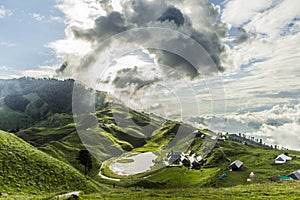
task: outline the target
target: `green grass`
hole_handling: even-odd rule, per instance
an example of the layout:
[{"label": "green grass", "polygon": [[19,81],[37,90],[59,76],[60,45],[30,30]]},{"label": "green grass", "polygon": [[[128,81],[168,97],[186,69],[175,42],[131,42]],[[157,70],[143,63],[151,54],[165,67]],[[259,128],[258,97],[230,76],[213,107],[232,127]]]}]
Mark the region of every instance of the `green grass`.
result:
[{"label": "green grass", "polygon": [[55,192],[73,190],[82,190],[88,192],[96,191],[97,187],[86,179],[85,177],[72,167],[40,151],[19,138],[9,133],[0,131],[0,171],[1,169],[0,178],[0,191],[6,193],[31,193]]},{"label": "green grass", "polygon": [[230,188],[209,188],[205,187],[191,188],[182,188],[160,189],[151,189],[135,188],[121,189],[123,188],[108,191],[98,194],[84,195],[83,198],[86,199],[130,199],[132,200],[145,199],[208,199],[220,200],[227,199],[271,199],[269,200],[278,199],[299,199],[300,193],[299,189],[300,183],[295,181],[293,182],[270,183],[262,184],[254,184],[250,185],[238,186]]},{"label": "green grass", "polygon": [[[186,200],[184,199],[211,200],[209,199],[216,200],[232,199],[237,200],[244,199],[267,200],[271,200],[288,199],[294,200],[299,199],[300,194],[299,185],[300,187],[300,182],[294,181],[284,181],[277,183],[253,184],[238,186],[227,188],[209,188],[205,187],[189,188],[182,188],[160,189],[147,189],[138,187],[124,188],[108,188],[100,193],[86,194],[81,194],[79,199],[94,200],[102,199],[111,200],[117,200],[122,199],[127,200],[151,200],[156,199],[160,200],[167,199]],[[48,194],[46,195],[28,195],[24,196],[20,195],[11,195],[8,199],[26,200],[33,199],[53,199],[57,194]]]},{"label": "green grass", "polygon": [[[77,134],[75,126],[73,119],[71,115],[63,114],[56,114],[38,123],[34,126],[30,128],[23,130],[19,131],[16,135],[35,146],[39,149],[55,158],[68,164],[74,167],[83,173],[85,168],[77,162],[76,158],[80,150],[85,148]],[[97,175],[100,167],[99,162],[93,157],[93,167],[91,171],[88,175],[92,177]]]},{"label": "green grass", "polygon": [[123,159],[121,160],[117,160],[118,163],[131,163],[135,161],[132,159]]},{"label": "green grass", "polygon": [[[213,165],[215,164],[219,166],[221,170],[221,173],[227,173],[228,177],[225,178],[221,181],[217,180],[217,186],[229,186],[243,184],[247,184],[246,180],[251,172],[254,172],[256,175],[254,182],[257,183],[263,183],[267,182],[270,176],[278,175],[283,176],[300,169],[300,160],[299,158],[300,152],[288,151],[284,151],[265,149],[258,146],[248,145],[244,145],[239,143],[228,141],[219,143],[224,148],[220,149],[215,149],[210,157],[220,157],[214,161],[210,161],[212,162],[207,165]],[[228,171],[228,165],[233,161],[238,159],[244,162],[244,166],[241,171],[233,172]],[[274,161],[275,157],[283,153],[289,153],[289,155],[293,157],[293,160],[288,162],[284,164],[275,164]],[[224,157],[223,152],[229,157],[231,161],[227,161]]]},{"label": "green grass", "polygon": [[216,175],[218,174],[220,169],[218,168],[210,168],[199,170],[192,170],[185,167],[167,167],[169,168],[164,168],[155,173],[146,180],[148,180],[152,182],[159,183],[164,187],[171,188],[180,188],[195,187],[199,187],[212,184],[215,180]]}]

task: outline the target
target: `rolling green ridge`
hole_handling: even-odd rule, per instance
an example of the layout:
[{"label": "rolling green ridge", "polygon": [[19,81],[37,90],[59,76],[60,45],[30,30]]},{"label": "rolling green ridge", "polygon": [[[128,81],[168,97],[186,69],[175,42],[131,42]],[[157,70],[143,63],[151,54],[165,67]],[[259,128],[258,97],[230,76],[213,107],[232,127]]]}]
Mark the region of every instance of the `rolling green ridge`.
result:
[{"label": "rolling green ridge", "polygon": [[[123,123],[119,126],[113,122],[113,116],[117,114],[122,115],[122,119],[126,119],[130,121],[135,121],[139,123],[145,123],[145,119],[147,119],[147,114],[130,111],[119,105],[118,107],[110,108],[105,108],[97,111],[96,114],[100,126],[91,131],[95,134],[99,134],[108,139],[113,146],[104,146],[100,143],[93,147],[98,153],[100,159],[103,160],[110,158],[109,151],[119,150],[120,154],[127,151],[140,152],[155,151],[167,145],[174,136],[179,126],[179,122],[166,121],[163,126],[159,126],[165,121],[157,116],[151,116],[151,123],[149,120],[146,127],[138,126],[134,126],[131,124]],[[83,172],[83,166],[79,165],[76,156],[80,150],[85,148],[80,139],[76,131],[76,128],[72,116],[68,114],[56,114],[34,125],[33,127],[19,131],[16,135],[50,155],[73,166]],[[101,164],[94,159],[94,165],[93,169],[89,174],[89,176],[96,177]],[[186,125],[182,125],[191,133],[195,128]],[[148,137],[143,133],[145,132],[153,134]]]},{"label": "rolling green ridge", "polygon": [[72,167],[42,152],[10,133],[0,131],[0,185],[0,191],[7,193],[14,192],[30,193],[53,192],[57,192],[71,190],[82,190],[86,192],[92,192],[97,190],[96,186],[87,180],[85,177]]},{"label": "rolling green ridge", "polygon": [[[84,167],[77,162],[76,158],[80,150],[85,148],[77,134],[74,122],[72,116],[68,114],[56,114],[38,123],[34,126],[28,129],[22,130],[16,133],[16,135],[35,146],[40,150],[65,163],[74,167],[80,171],[80,172],[84,172]],[[94,176],[98,174],[98,170],[100,167],[99,163],[93,158],[93,167],[92,171],[87,175]]]},{"label": "rolling green ridge", "polygon": [[[104,165],[103,173],[110,177],[121,178],[121,182],[115,183],[111,181],[99,179],[98,175],[98,170],[101,164],[96,161],[90,176],[103,183],[114,184],[122,186],[129,186],[133,185],[153,188],[192,187],[229,187],[243,184],[247,184],[246,180],[252,171],[256,174],[255,183],[263,183],[268,182],[268,177],[276,175],[286,175],[300,168],[300,153],[293,151],[284,151],[269,149],[256,145],[246,145],[236,142],[228,140],[222,141],[220,140],[212,151],[207,156],[200,170],[194,170],[183,167],[171,167],[163,168],[157,171],[134,176],[129,178],[120,176],[113,173],[109,170],[107,165]],[[126,112],[121,108],[117,109],[105,108],[96,112],[99,122],[99,129],[93,131],[104,134],[120,151],[128,149],[131,152],[155,152],[167,145],[174,136],[179,126],[183,126],[186,132],[194,132],[194,128],[178,122],[166,121],[164,123],[159,119],[155,123],[151,121],[154,130],[151,137],[134,140],[127,136],[127,130],[142,135],[141,127],[120,127],[113,123],[113,113],[122,113],[124,118],[129,118],[134,117],[131,112]],[[17,133],[18,136],[35,145],[41,150],[64,162],[73,166],[82,172],[83,168],[78,163],[75,158],[79,150],[84,148],[76,132],[75,126],[70,115],[60,114],[41,122],[31,128],[23,130]],[[274,158],[281,153],[288,153],[294,159],[282,165],[274,165]],[[243,170],[236,172],[229,172],[228,165],[236,159],[240,160],[245,163]],[[197,136],[192,144],[191,149],[197,152],[203,148],[203,139]],[[229,175],[221,181],[217,177],[226,172]],[[177,145],[185,145],[184,140],[179,140]],[[209,132],[203,130],[202,133],[210,136]],[[110,158],[103,152],[103,159]],[[108,127],[103,124],[112,122]],[[146,117],[148,115],[140,113],[139,115]],[[151,175],[145,179],[140,177]],[[99,145],[99,149],[106,148]],[[182,175],[179,179],[177,175]],[[168,152],[162,152],[163,155]],[[61,124],[63,121],[65,125]],[[58,126],[52,124],[59,124]],[[121,146],[125,144],[128,146]],[[162,124],[161,126],[156,124]]]}]

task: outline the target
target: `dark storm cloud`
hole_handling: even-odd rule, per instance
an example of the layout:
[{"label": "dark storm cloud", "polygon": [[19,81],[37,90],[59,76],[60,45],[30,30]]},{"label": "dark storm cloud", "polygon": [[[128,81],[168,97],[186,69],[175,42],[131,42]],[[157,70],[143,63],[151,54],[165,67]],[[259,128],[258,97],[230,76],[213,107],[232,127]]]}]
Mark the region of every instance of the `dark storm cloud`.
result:
[{"label": "dark storm cloud", "polygon": [[135,68],[127,68],[119,70],[118,71],[113,81],[112,82],[117,88],[121,88],[134,87],[135,90],[137,90],[141,88],[152,84],[159,81],[159,78],[148,79],[144,79],[140,74],[137,67],[133,67]]},{"label": "dark storm cloud", "polygon": [[[108,6],[102,6],[108,15],[99,17],[95,21],[95,26],[90,29],[83,29],[76,27],[69,27],[76,38],[87,40],[93,44],[95,50],[83,60],[77,71],[83,70],[88,68],[98,59],[97,55],[105,49],[96,46],[108,38],[117,34],[133,28],[148,27],[166,28],[183,33],[200,44],[206,51],[216,66],[212,66],[206,59],[207,55],[197,55],[197,52],[192,52],[185,47],[184,43],[177,46],[173,45],[173,49],[179,49],[187,54],[194,55],[199,59],[197,66],[193,66],[183,58],[170,52],[159,50],[149,49],[149,52],[155,55],[155,59],[161,64],[166,65],[176,70],[183,72],[183,74],[191,78],[195,78],[201,73],[208,74],[217,72],[215,67],[220,71],[225,71],[222,65],[222,61],[226,56],[225,49],[220,39],[226,35],[228,28],[225,24],[217,20],[219,10],[205,0],[192,0],[184,2],[177,0],[152,1],[128,0],[121,1],[122,11],[111,11],[111,1],[105,0],[99,2]],[[138,37],[132,36],[128,37],[126,41],[121,41],[124,43],[133,43],[141,47],[146,44],[151,44],[153,38],[141,35]],[[185,6],[190,6],[196,9],[199,8],[199,11],[195,10],[196,14],[184,13]],[[165,38],[161,40],[165,43],[172,43],[174,38]],[[111,44],[117,48],[118,44]],[[134,82],[138,82],[135,78]],[[160,37],[159,32],[157,37]],[[200,71],[195,68],[201,69]]]},{"label": "dark storm cloud", "polygon": [[106,16],[102,16],[96,19],[95,22],[95,27],[91,29],[86,30],[82,30],[78,28],[74,27],[72,29],[75,37],[83,39],[90,41],[101,40],[99,41],[104,40],[109,37],[113,35],[127,30],[127,28],[125,25],[125,20],[123,16],[118,12],[113,11]]},{"label": "dark storm cloud", "polygon": [[162,15],[162,17],[161,15],[158,19],[158,21],[164,22],[165,21],[173,22],[172,21],[178,26],[182,26],[184,23],[184,17],[180,10],[174,7],[171,7],[167,9]]},{"label": "dark storm cloud", "polygon": [[249,40],[253,35],[254,37],[254,34],[250,33],[249,33],[244,29],[240,27],[238,27],[235,33],[236,37],[236,38],[233,42],[236,44],[240,44],[245,42]]}]

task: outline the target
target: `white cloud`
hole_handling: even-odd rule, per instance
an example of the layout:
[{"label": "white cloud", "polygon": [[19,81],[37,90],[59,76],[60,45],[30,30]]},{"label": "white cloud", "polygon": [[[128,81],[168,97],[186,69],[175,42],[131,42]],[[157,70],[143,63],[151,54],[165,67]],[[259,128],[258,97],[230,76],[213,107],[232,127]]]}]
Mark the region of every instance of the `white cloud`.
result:
[{"label": "white cloud", "polygon": [[245,124],[248,128],[248,135],[265,138],[265,142],[269,144],[275,144],[289,148],[293,149],[300,150],[300,122],[299,118],[300,114],[300,104],[294,105],[286,105],[281,106],[277,105],[268,110],[264,110],[264,111],[233,115],[227,117],[230,120],[235,120],[241,124]]},{"label": "white cloud", "polygon": [[300,139],[299,135],[300,129],[300,124],[298,123],[286,123],[281,126],[277,127],[270,125],[265,125],[265,124],[260,128],[258,132],[252,133],[252,135],[261,136],[267,137],[265,142],[268,144],[273,144],[279,145],[283,147],[295,150],[300,150]]},{"label": "white cloud", "polygon": [[[97,45],[100,45],[108,37],[131,28],[154,26],[178,30],[192,36],[196,40],[203,45],[212,57],[218,68],[221,70],[220,60],[225,57],[223,47],[220,43],[220,38],[223,37],[228,27],[224,24],[215,20],[220,10],[205,0],[198,1],[194,0],[184,4],[179,1],[172,1],[168,0],[160,2],[154,1],[145,1],[137,2],[133,0],[126,1],[122,1],[122,13],[111,12],[113,8],[119,9],[115,1],[106,0],[102,1],[88,0],[80,2],[62,1],[58,6],[67,18],[66,23],[68,26],[65,31],[67,39],[51,43],[49,46],[59,51],[59,57],[65,51],[65,58],[72,55],[67,55],[67,51],[79,54],[78,52],[88,48],[76,48],[77,52],[74,51],[74,48],[69,48],[63,47],[62,43],[70,43],[80,40],[90,41],[90,46],[95,48],[93,54],[98,54],[98,50]],[[185,70],[191,74],[197,72],[189,66],[184,66],[183,62],[177,56],[177,60],[171,58],[171,54],[156,52],[156,59],[162,62],[167,62],[170,66]],[[156,20],[163,15],[167,15],[175,9],[177,15],[175,22],[164,20],[160,21]],[[142,43],[146,46],[146,42],[152,44],[152,38],[144,39],[139,40],[139,37],[135,37],[131,42],[142,47]],[[181,13],[181,9],[189,13],[189,12],[183,9],[188,6],[195,15],[190,15],[190,18]],[[208,72],[213,69],[207,65],[203,66],[203,71]],[[170,8],[168,4],[173,4],[180,9],[174,8]],[[174,24],[178,23],[183,23],[185,19],[186,21],[181,27]],[[116,43],[115,49],[119,49],[121,45]],[[78,68],[88,68],[89,66],[84,63],[85,67],[78,66]],[[110,12],[110,15],[103,16],[106,12]],[[69,66],[75,67],[74,64]],[[80,41],[81,45],[84,42]],[[74,45],[68,45],[69,47]],[[62,47],[60,50],[58,47]]]},{"label": "white cloud", "polygon": [[[300,2],[291,0],[281,1],[258,1],[229,0],[225,2],[225,8],[222,14],[222,19],[237,26],[242,25],[244,29],[251,32],[256,35],[247,41],[238,45],[233,44],[233,48],[226,50],[232,62],[227,64],[227,70],[224,75],[224,83],[228,100],[228,107],[230,111],[243,110],[250,110],[254,108],[286,103],[292,100],[300,100],[299,97],[290,97],[288,96],[274,99],[270,95],[288,91],[300,90],[300,55],[300,29],[298,25],[299,21],[300,12],[299,8]],[[287,26],[291,26],[293,30],[287,30]]]},{"label": "white cloud", "polygon": [[[290,100],[294,99],[297,97],[276,98],[268,97],[267,94],[275,94],[284,91],[300,90],[299,81],[300,83],[300,34],[292,36],[285,37],[275,40],[256,39],[232,49],[230,54],[236,65],[236,72],[230,73],[224,75],[224,84],[226,91],[226,95],[230,98],[228,101],[229,107],[237,109],[245,109],[255,107],[259,104],[268,105],[272,105],[280,103],[285,103]],[[300,100],[300,96],[296,99]]]},{"label": "white cloud", "polygon": [[16,45],[16,44],[12,42],[8,41],[0,41],[0,46],[11,47],[17,46]]},{"label": "white cloud", "polygon": [[298,117],[300,116],[300,104],[290,106],[286,104],[281,106],[277,105],[271,108],[272,109],[265,110],[258,112],[248,112],[244,114],[239,114],[235,116],[233,116],[233,119],[242,123],[248,123],[252,122],[258,124],[269,124],[275,126],[275,124],[281,125],[285,123],[298,123],[299,121]]},{"label": "white cloud", "polygon": [[58,16],[52,16],[51,14],[49,21],[52,22],[64,23],[64,19],[62,17]]},{"label": "white cloud", "polygon": [[41,15],[37,13],[30,13],[29,15],[34,19],[37,21],[41,21],[45,19],[45,16]]},{"label": "white cloud", "polygon": [[59,67],[57,66],[40,66],[36,68],[22,71],[15,69],[11,67],[4,66],[0,66],[0,79],[7,79],[25,77],[23,76],[40,78],[43,77],[49,77],[51,78],[56,76],[56,72],[55,70]]},{"label": "white cloud", "polygon": [[250,0],[252,1],[246,0],[227,0],[224,5],[225,6],[222,12],[222,19],[231,24],[235,26],[240,26],[250,20],[262,10],[268,7],[272,4],[272,0],[263,0],[265,1],[257,0]]},{"label": "white cloud", "polygon": [[7,16],[11,16],[13,14],[11,10],[5,8],[4,6],[0,5],[0,19],[6,17]]},{"label": "white cloud", "polygon": [[4,66],[0,66],[0,71],[4,70],[3,71],[9,70],[8,69],[8,67]]},{"label": "white cloud", "polygon": [[36,78],[43,77],[54,77],[56,74],[55,70],[56,72],[57,67],[53,66],[39,66],[38,69],[26,70],[21,72],[21,76],[36,77]]},{"label": "white cloud", "polygon": [[106,14],[105,12],[97,1],[91,0],[74,1],[68,0],[60,0],[59,4],[56,6],[65,14],[66,18],[67,24],[74,26],[77,26],[83,28],[91,28],[94,24],[94,20],[98,17]]},{"label": "white cloud", "polygon": [[281,1],[273,0],[263,0],[265,1],[257,0],[248,1],[246,0],[227,0],[224,5],[225,7],[222,13],[222,19],[231,24],[235,26],[244,26],[245,29],[253,32],[266,35],[271,38],[278,38],[285,27],[295,19],[300,18],[300,1],[290,0]]},{"label": "white cloud", "polygon": [[259,33],[266,34],[270,37],[272,38],[276,38],[280,37],[280,34],[286,25],[288,25],[293,19],[298,18],[300,17],[300,1],[290,0],[285,0],[275,5],[275,7],[266,11],[262,13],[259,13],[253,17],[249,23],[244,27],[248,30],[252,30]]},{"label": "white cloud", "polygon": [[[56,16],[50,16],[50,21],[52,22],[56,21],[57,22],[63,22],[68,25],[68,27],[76,26],[85,29],[92,28],[94,25],[94,20],[98,17],[106,14],[107,13],[103,10],[98,2],[93,0],[74,1],[66,0],[60,0],[57,5],[57,8],[61,10],[64,13],[65,17],[64,19]],[[49,43],[46,47],[51,48],[56,54],[60,59],[67,60],[69,59],[69,65],[72,65],[74,63],[78,64],[85,55],[91,51],[92,45],[88,42],[82,40],[78,40],[74,39],[73,33],[67,27],[65,31],[66,39],[54,41]]]},{"label": "white cloud", "polygon": [[66,40],[58,40],[50,43],[46,46],[54,50],[59,57],[62,58],[66,55],[73,55],[81,58],[89,52],[91,51],[91,44],[87,42],[80,40],[68,39],[64,39]]},{"label": "white cloud", "polygon": [[[268,109],[261,110],[263,111],[241,113],[239,112],[226,114],[225,118],[225,126],[222,131],[228,132],[233,133],[244,133],[249,136],[253,136],[257,138],[262,138],[264,143],[271,145],[279,145],[283,147],[291,149],[300,150],[300,118],[299,120],[300,112],[300,104],[292,104],[276,105]],[[222,120],[222,116],[218,115],[208,114],[210,115],[203,115],[194,117],[189,120],[191,122],[196,126],[198,126],[201,128],[206,128],[211,122],[212,116]],[[221,125],[215,125],[215,127],[221,127]],[[220,131],[222,130],[213,130],[216,131]]]}]

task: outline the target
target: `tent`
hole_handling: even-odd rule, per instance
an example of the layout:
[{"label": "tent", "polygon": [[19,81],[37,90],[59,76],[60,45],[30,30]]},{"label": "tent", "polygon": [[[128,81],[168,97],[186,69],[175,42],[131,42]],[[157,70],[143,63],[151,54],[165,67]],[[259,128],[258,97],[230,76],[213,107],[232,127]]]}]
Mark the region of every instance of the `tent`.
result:
[{"label": "tent", "polygon": [[281,164],[286,163],[286,160],[284,158],[280,157],[276,157],[275,162],[277,164]]},{"label": "tent", "polygon": [[242,162],[238,160],[237,160],[233,162],[229,165],[229,168],[233,170],[234,171],[236,171],[242,168],[243,166],[243,162]]},{"label": "tent", "polygon": [[282,154],[278,156],[275,158],[275,163],[278,164],[282,164],[286,162],[287,161],[293,160],[292,159],[292,158],[284,154]]},{"label": "tent", "polygon": [[225,173],[219,176],[219,180],[223,180],[226,176],[227,177],[229,176]]},{"label": "tent", "polygon": [[290,177],[295,180],[300,180],[300,170],[296,170],[298,171],[295,171],[288,175],[288,177]]},{"label": "tent", "polygon": [[287,176],[282,176],[281,175],[280,180],[293,180],[291,177]]}]

